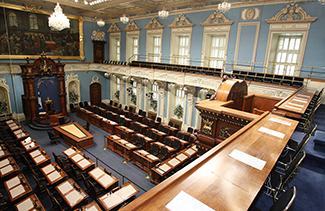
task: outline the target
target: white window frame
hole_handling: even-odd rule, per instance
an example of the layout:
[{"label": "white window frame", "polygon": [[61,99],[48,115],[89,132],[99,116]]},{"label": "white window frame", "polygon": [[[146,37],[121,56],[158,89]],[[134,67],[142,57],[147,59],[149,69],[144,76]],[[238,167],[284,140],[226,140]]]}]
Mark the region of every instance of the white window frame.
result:
[{"label": "white window frame", "polygon": [[[120,45],[121,41],[121,33],[111,33],[110,36],[110,60],[120,61],[121,49]],[[118,44],[119,42],[119,46]]]},{"label": "white window frame", "polygon": [[[163,31],[164,26],[161,25],[155,17],[154,16],[148,23],[146,27],[143,28],[147,30],[146,45],[146,61],[151,62],[161,62],[162,51],[162,47]],[[156,47],[155,42],[155,39],[158,39],[156,38],[160,38],[159,46],[158,44]],[[155,53],[155,47],[157,50]]]}]

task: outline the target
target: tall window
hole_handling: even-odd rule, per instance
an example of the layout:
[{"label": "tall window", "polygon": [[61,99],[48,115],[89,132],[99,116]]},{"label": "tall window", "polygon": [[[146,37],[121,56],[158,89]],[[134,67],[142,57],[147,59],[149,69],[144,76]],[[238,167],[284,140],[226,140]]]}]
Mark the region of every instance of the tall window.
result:
[{"label": "tall window", "polygon": [[137,82],[135,81],[130,81],[131,86],[126,90],[130,93],[129,94],[131,104],[136,105],[137,103]]},{"label": "tall window", "polygon": [[179,36],[179,49],[178,54],[179,52],[178,57],[178,64],[187,64],[187,58],[189,51],[189,37],[187,36]]},{"label": "tall window", "polygon": [[160,62],[160,55],[159,57],[161,50],[161,38],[160,36],[158,37],[154,37],[153,40],[153,55],[154,53],[153,60],[155,62]]},{"label": "tall window", "polygon": [[16,14],[12,13],[10,13],[9,16],[9,26],[12,27],[13,26],[18,27],[17,18]]},{"label": "tall window", "polygon": [[223,62],[225,54],[226,42],[226,35],[224,34],[222,35],[215,35],[211,36],[210,50],[209,67],[218,68],[222,68],[223,66]]},{"label": "tall window", "polygon": [[37,30],[38,28],[37,17],[33,14],[32,14],[29,16],[30,28],[31,29]]},{"label": "tall window", "polygon": [[300,46],[302,38],[302,35],[281,35],[278,37],[277,50],[275,56],[274,72],[275,74],[286,75],[290,75],[290,76],[294,75],[294,73],[296,69],[296,65],[298,65],[298,60],[300,52]]},{"label": "tall window", "polygon": [[133,40],[132,44],[133,42],[132,48],[132,52],[134,57],[133,57],[136,62],[138,59],[139,46],[138,43],[139,39],[138,41],[138,37],[133,37],[132,40]]},{"label": "tall window", "polygon": [[137,61],[138,60],[139,48],[139,36],[133,36],[135,35],[131,32],[127,32],[131,34],[127,35],[126,52],[126,59],[129,61],[133,61],[133,60]]},{"label": "tall window", "polygon": [[121,61],[120,60],[120,38],[118,37],[111,37],[111,49],[110,56],[111,60]]},{"label": "tall window", "polygon": [[176,89],[176,99],[175,104],[176,106],[179,105],[183,106],[184,99],[185,95],[185,91],[181,89]]}]

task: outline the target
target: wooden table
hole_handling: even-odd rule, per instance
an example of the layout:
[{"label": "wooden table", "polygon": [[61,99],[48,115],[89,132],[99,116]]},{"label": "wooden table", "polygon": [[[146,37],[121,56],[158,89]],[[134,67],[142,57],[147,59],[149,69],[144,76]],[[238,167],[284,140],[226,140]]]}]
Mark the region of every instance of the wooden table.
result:
[{"label": "wooden table", "polygon": [[180,139],[174,136],[168,136],[165,138],[170,138],[171,142],[171,146],[175,140],[178,140],[179,141],[181,145],[180,146],[180,150],[181,150],[187,147],[190,143],[190,142]]},{"label": "wooden table", "polygon": [[19,140],[29,137],[29,134],[25,129],[21,128],[20,129],[13,131],[13,133],[16,139]]},{"label": "wooden table", "polygon": [[149,126],[141,123],[139,122],[134,122],[132,123],[137,125],[137,127],[140,126],[141,128],[141,129],[140,133],[143,134],[147,134],[147,132],[149,128]]},{"label": "wooden table", "polygon": [[30,152],[40,147],[39,143],[34,140],[36,139],[30,137],[26,138],[25,140],[23,140],[20,142],[23,147],[24,148],[26,152]]},{"label": "wooden table", "polygon": [[0,159],[1,159],[5,158],[11,154],[5,145],[6,144],[0,144]]},{"label": "wooden table", "polygon": [[37,166],[41,167],[47,165],[51,162],[51,157],[47,154],[45,150],[41,148],[39,148],[29,153],[29,155],[32,159],[33,161],[36,165]]},{"label": "wooden table", "polygon": [[16,211],[46,211],[42,204],[38,198],[36,194],[34,194],[14,205]]},{"label": "wooden table", "polygon": [[54,183],[59,183],[67,178],[67,174],[58,166],[56,162],[54,162],[40,169],[43,174],[47,180],[50,184],[51,185],[56,184]]},{"label": "wooden table", "polygon": [[[167,211],[166,205],[178,195],[182,191],[186,193],[215,210],[248,210],[277,161],[298,123],[297,121],[281,117],[266,112],[233,135],[201,156],[195,161],[188,165],[166,180],[141,196],[120,210],[133,210],[158,210]],[[247,156],[251,156],[261,166],[252,167],[252,163],[247,164],[243,162],[241,158],[237,158],[238,155]]]},{"label": "wooden table", "polygon": [[68,179],[67,181],[63,182],[55,187],[55,188],[70,208],[75,208],[83,205],[84,204],[88,203],[88,197],[89,197],[86,192],[82,189],[80,187],[73,179]]},{"label": "wooden table", "polygon": [[94,211],[100,211],[102,210],[99,206],[95,201],[93,201],[83,206],[79,209],[75,209],[75,211],[80,211],[84,210],[87,211],[85,210]]},{"label": "wooden table", "polygon": [[76,110],[77,112],[77,116],[83,119],[88,122],[91,120],[89,120],[90,116],[91,115],[94,113],[83,108],[79,108],[79,106]]},{"label": "wooden table", "polygon": [[165,133],[156,129],[151,128],[153,134],[154,132],[156,135],[156,139],[160,142],[164,142],[165,138],[168,134]]},{"label": "wooden table", "polygon": [[144,150],[141,149],[139,150],[134,151],[134,159],[133,164],[137,166],[143,170],[147,172],[148,172],[149,175],[151,175],[151,168],[155,166],[159,161],[160,163],[160,159],[157,157]]},{"label": "wooden table", "polygon": [[120,189],[113,193],[108,193],[98,198],[98,201],[105,210],[110,210],[114,208],[124,202],[130,199],[138,193],[140,191],[130,182],[128,182],[124,184]]},{"label": "wooden table", "polygon": [[102,129],[111,134],[115,134],[115,127],[118,126],[118,123],[115,122],[111,120],[106,120],[104,121],[103,119],[102,124]]},{"label": "wooden table", "polygon": [[124,139],[129,140],[130,140],[133,133],[134,135],[135,131],[128,128],[124,126],[116,126],[116,136],[117,134],[120,138],[122,133],[122,132],[126,134],[126,138]]},{"label": "wooden table", "polygon": [[76,153],[72,156],[68,158],[75,164],[83,171],[89,168],[94,166],[95,162],[88,157],[83,153],[80,151]]},{"label": "wooden table", "polygon": [[7,121],[6,122],[6,123],[10,130],[13,131],[23,128],[21,126],[17,121],[13,120],[9,120]]},{"label": "wooden table", "polygon": [[59,133],[60,137],[64,140],[64,142],[71,146],[72,145],[83,149],[94,146],[93,145],[93,137],[90,133],[77,123],[75,122],[71,122],[73,123],[70,123],[54,127],[52,128],[55,130]]},{"label": "wooden table", "polygon": [[105,172],[104,167],[100,166],[97,167],[89,172],[87,173],[97,182],[105,189],[112,189],[118,186],[118,178],[116,178],[113,174]]},{"label": "wooden table", "polygon": [[102,121],[103,117],[97,114],[93,114],[89,116],[90,123],[91,123],[96,126],[100,128],[102,127]]},{"label": "wooden table", "polygon": [[176,149],[173,148],[160,142],[154,142],[151,144],[157,144],[161,150],[161,147],[163,147],[167,148],[168,152],[167,157],[168,158],[174,153],[176,152]]},{"label": "wooden table", "polygon": [[143,135],[143,134],[138,133],[136,134],[139,138],[142,137],[145,139],[145,150],[149,150],[151,147],[151,143],[155,142],[155,140],[153,139]]},{"label": "wooden table", "polygon": [[19,167],[15,161],[13,157],[8,157],[0,161],[0,177],[3,178],[5,177],[19,172]]},{"label": "wooden table", "polygon": [[138,149],[138,147],[134,145],[123,139],[117,138],[117,136],[107,136],[108,144],[107,146],[114,152],[125,158],[128,162],[129,161],[133,159],[133,151],[137,149]]},{"label": "wooden table", "polygon": [[71,147],[63,151],[62,153],[68,157],[69,158],[77,153],[78,153],[81,151],[74,146],[71,146]]},{"label": "wooden table", "polygon": [[302,87],[290,95],[286,98],[281,101],[274,106],[275,108],[273,112],[273,113],[283,115],[287,117],[291,117],[296,119],[300,119],[301,117],[305,112],[313,97],[316,92],[316,89],[306,89]]},{"label": "wooden table", "polygon": [[20,174],[4,182],[4,185],[7,191],[11,202],[13,202],[24,197],[28,196],[32,191],[32,189],[28,182],[23,174]]}]

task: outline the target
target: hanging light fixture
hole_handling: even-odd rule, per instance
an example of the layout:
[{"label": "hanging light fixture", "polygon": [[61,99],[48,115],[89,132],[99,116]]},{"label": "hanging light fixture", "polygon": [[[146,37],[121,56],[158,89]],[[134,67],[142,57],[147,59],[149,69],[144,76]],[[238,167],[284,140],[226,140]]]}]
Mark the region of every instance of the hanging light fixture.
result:
[{"label": "hanging light fixture", "polygon": [[65,16],[67,15],[63,14],[62,9],[59,4],[58,2],[54,9],[54,11],[49,18],[49,23],[48,21],[49,27],[52,27],[57,30],[60,31],[66,28],[70,28],[70,24],[69,19]]},{"label": "hanging light fixture", "polygon": [[129,19],[124,13],[122,17],[120,17],[120,21],[124,24],[128,23],[129,21]]},{"label": "hanging light fixture", "polygon": [[324,6],[325,6],[325,0],[317,0],[318,3]]},{"label": "hanging light fixture", "polygon": [[231,8],[231,4],[226,1],[228,0],[223,1],[223,2],[218,4],[218,11],[223,12],[221,13],[225,13],[228,12]]},{"label": "hanging light fixture", "polygon": [[105,21],[104,23],[103,18],[102,20],[101,18],[97,20],[97,25],[101,27],[103,27],[105,25]]},{"label": "hanging light fixture", "polygon": [[163,19],[165,19],[169,16],[169,12],[167,11],[163,8],[162,10],[158,12],[158,16]]}]

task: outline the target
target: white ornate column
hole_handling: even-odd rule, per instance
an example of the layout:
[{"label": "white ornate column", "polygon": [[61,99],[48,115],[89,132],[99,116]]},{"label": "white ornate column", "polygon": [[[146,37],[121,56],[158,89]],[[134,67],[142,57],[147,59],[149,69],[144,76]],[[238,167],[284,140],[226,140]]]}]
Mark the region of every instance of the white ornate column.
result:
[{"label": "white ornate column", "polygon": [[[147,79],[142,79],[143,87],[145,95],[147,92],[148,94],[148,84],[149,80]],[[148,105],[148,98],[146,96],[142,96],[145,98],[143,108],[143,110],[147,112],[147,114],[149,110]]]},{"label": "white ornate column", "polygon": [[194,95],[195,89],[196,88],[187,86],[183,89],[186,91],[187,95],[187,104],[188,106],[187,113],[185,114],[187,117],[186,125],[189,126],[191,126],[193,114],[194,102]]},{"label": "white ornate column", "polygon": [[[206,89],[200,89],[198,93],[198,95],[199,101],[205,99],[208,92],[208,90]],[[201,125],[201,118],[200,113],[198,110],[196,113],[195,126],[195,128],[200,129]]]},{"label": "white ornate column", "polygon": [[170,111],[174,108],[171,108],[170,104],[171,105],[173,105],[171,101],[172,101],[172,89],[174,89],[176,85],[175,83],[169,83],[168,86],[168,94],[167,105],[168,105],[170,106],[167,106],[167,118],[166,116],[167,122],[170,118],[171,114],[169,114],[173,111]]},{"label": "white ornate column", "polygon": [[162,117],[163,121],[165,117],[164,116],[165,101],[166,93],[165,86],[166,88],[166,83],[164,82],[158,82],[159,90],[159,98],[157,107],[159,108],[158,112],[157,113],[158,116]]},{"label": "white ornate column", "polygon": [[123,76],[121,81],[120,79],[120,98],[119,103],[122,104],[127,105],[125,99],[124,95],[125,91],[125,80]]},{"label": "white ornate column", "polygon": [[137,109],[141,109],[143,108],[142,104],[143,100],[143,85],[142,80],[136,80],[137,82],[137,104],[136,102]]}]

